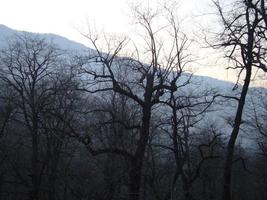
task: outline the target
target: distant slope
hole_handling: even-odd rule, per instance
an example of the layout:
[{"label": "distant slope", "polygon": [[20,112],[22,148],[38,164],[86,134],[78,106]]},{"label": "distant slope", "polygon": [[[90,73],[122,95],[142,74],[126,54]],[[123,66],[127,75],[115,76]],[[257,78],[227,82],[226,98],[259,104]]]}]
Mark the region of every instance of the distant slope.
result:
[{"label": "distant slope", "polygon": [[54,34],[47,33],[47,34],[34,33],[23,31],[18,31],[10,28],[4,25],[1,25],[0,23],[0,48],[2,48],[7,44],[7,40],[9,40],[13,36],[16,34],[23,34],[25,33],[33,35],[39,35],[44,38],[47,39],[50,43],[50,41],[56,44],[60,48],[64,50],[79,51],[77,52],[88,50],[89,48],[84,45],[68,39],[64,37]]}]

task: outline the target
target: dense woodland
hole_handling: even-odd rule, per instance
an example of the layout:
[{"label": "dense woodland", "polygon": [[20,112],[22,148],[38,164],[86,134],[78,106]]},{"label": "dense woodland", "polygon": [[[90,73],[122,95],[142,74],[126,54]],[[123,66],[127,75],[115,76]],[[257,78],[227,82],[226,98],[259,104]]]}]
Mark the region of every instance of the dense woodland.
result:
[{"label": "dense woodland", "polygon": [[[18,34],[7,40],[7,44],[0,53],[0,200],[7,200],[151,200],[267,200],[267,111],[266,88],[254,88],[251,96],[250,87],[255,71],[260,71],[263,78],[267,70],[267,0],[236,0],[226,7],[215,0],[214,3],[220,28],[211,36],[209,29],[205,35],[203,46],[219,51],[226,61],[227,67],[233,68],[238,72],[236,84],[229,93],[204,86],[187,70],[194,61],[194,56],[190,51],[191,39],[180,29],[173,4],[164,5],[160,11],[147,10],[137,6],[133,8],[134,18],[139,29],[143,31],[143,43],[134,43],[132,39],[97,34],[90,32],[83,34],[94,48],[87,52],[75,53],[61,50],[54,44],[38,35]],[[238,141],[241,134],[245,135],[245,140]],[[164,40],[159,39],[164,35]],[[134,47],[126,49],[130,45]]]}]

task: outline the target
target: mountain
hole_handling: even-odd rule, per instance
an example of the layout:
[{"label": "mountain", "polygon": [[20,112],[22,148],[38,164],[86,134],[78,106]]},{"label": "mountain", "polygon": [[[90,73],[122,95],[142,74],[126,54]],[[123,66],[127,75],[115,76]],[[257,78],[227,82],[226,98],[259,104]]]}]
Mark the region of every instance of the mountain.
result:
[{"label": "mountain", "polygon": [[[20,31],[14,30],[4,25],[0,25],[0,49],[6,45],[8,40],[12,38],[16,34],[24,34],[26,33],[34,36],[38,35],[43,38],[54,43],[61,49],[73,52],[92,52],[95,51],[89,48],[84,45],[68,39],[64,37],[58,35],[47,33],[48,34],[32,33],[24,31]],[[206,76],[194,75],[190,84],[185,87],[181,88],[181,93],[186,93],[195,94],[200,93],[205,90],[212,90],[223,95],[234,96],[238,97],[239,91],[240,93],[240,88],[234,91],[232,90],[236,84],[228,81],[220,80]],[[205,119],[202,123],[209,123],[216,122],[221,127],[221,131],[225,134],[230,133],[231,127],[230,125],[226,125],[226,121],[234,115],[236,108],[236,102],[233,101],[223,100],[223,103],[218,106],[214,107],[215,112],[207,114]],[[249,120],[252,106],[252,103],[256,103],[260,102],[258,96],[267,96],[267,89],[262,87],[251,87],[247,99],[247,104],[245,110],[244,121]],[[181,79],[181,83],[191,74],[185,74]]]},{"label": "mountain", "polygon": [[[93,52],[95,51],[91,49],[82,44],[68,39],[68,38],[54,34],[48,33],[40,34],[42,33],[35,33],[24,31],[20,31],[12,29],[4,25],[0,25],[0,49],[4,47],[6,45],[8,40],[12,39],[12,36],[26,33],[31,35],[34,36],[40,36],[40,37],[45,39],[50,42],[52,42],[57,45],[61,49],[73,52]],[[233,94],[232,88],[233,89],[235,85],[235,83],[206,76],[196,75],[194,75],[192,79],[192,84],[188,87],[191,87],[191,90],[195,90],[193,89],[199,90],[199,88],[206,89],[211,89],[219,91],[224,91],[222,92],[226,94],[230,94],[234,95]],[[253,90],[266,90],[263,88],[255,87],[251,87],[250,92],[253,92]],[[187,76],[186,74],[185,79]]]},{"label": "mountain", "polygon": [[[0,25],[0,49],[4,47],[7,43],[8,40],[12,39],[12,36],[26,33],[31,35],[34,36],[40,36],[40,37],[45,39],[50,42],[52,42],[57,45],[57,46],[63,50],[65,50],[73,52],[94,52],[94,50],[89,48],[82,44],[68,39],[68,38],[54,34],[48,33],[35,33],[24,31],[20,31],[12,29],[4,25]],[[202,88],[203,89],[212,89],[220,91],[224,91],[224,93],[228,93],[233,95],[233,93],[232,89],[234,88],[235,84],[235,83],[206,76],[196,75],[194,75],[192,79],[192,85],[189,87],[192,87],[196,89]],[[265,90],[265,88],[255,87],[251,87],[250,92],[250,94],[254,90]],[[187,77],[186,75],[185,78]]]},{"label": "mountain", "polygon": [[[12,29],[4,25],[0,25],[0,48],[2,48],[6,45],[8,40],[12,39],[12,35],[13,36],[17,34],[24,34],[26,33],[31,35],[34,36],[38,35],[43,38],[50,42],[52,42],[58,46],[60,48],[64,50],[78,52],[82,52],[87,51],[91,52],[95,50],[93,50],[80,43],[70,40],[68,38],[54,34],[48,33],[35,33],[24,31],[20,31]],[[196,83],[201,83],[202,87],[215,88],[222,90],[220,89],[225,89],[231,91],[234,86],[234,83],[227,81],[221,80],[214,78],[206,76],[196,75],[194,75],[194,79]]]},{"label": "mountain", "polygon": [[78,52],[88,50],[88,49],[89,48],[84,45],[68,39],[64,37],[55,34],[47,33],[43,34],[37,33],[33,33],[25,31],[20,31],[12,29],[4,25],[1,25],[0,23],[0,48],[3,48],[7,43],[6,41],[11,39],[12,37],[13,36],[17,34],[24,34],[26,33],[34,36],[37,35],[38,35],[50,42],[51,42],[55,43],[58,47],[64,50],[76,51]]},{"label": "mountain", "polygon": [[[79,43],[68,39],[62,36],[56,35],[57,34],[45,33],[46,34],[35,33],[24,31],[20,31],[12,29],[4,25],[0,25],[0,49],[4,47],[7,43],[8,40],[12,39],[12,36],[26,33],[35,36],[37,35],[45,39],[50,42],[52,42],[57,45],[61,49],[76,53],[87,52],[91,52],[95,51],[91,49],[82,44]],[[234,85],[232,82],[220,80],[213,78],[205,76],[194,75],[192,87],[196,87],[194,84],[198,85],[197,87],[200,87],[204,89],[207,88],[212,88],[218,90],[218,91],[223,90],[230,92]]]}]

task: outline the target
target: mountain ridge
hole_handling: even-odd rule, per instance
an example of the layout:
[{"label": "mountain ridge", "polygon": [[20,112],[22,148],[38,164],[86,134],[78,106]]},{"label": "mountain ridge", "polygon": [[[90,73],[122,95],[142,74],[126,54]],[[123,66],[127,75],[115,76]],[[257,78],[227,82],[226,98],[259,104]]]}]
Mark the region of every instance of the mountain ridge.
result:
[{"label": "mountain ridge", "polygon": [[[13,36],[17,34],[25,34],[23,33],[29,34],[34,36],[37,35],[47,40],[52,42],[60,48],[64,50],[70,51],[75,53],[88,52],[93,52],[94,50],[78,42],[71,40],[66,37],[59,35],[51,33],[37,33],[25,31],[17,30],[11,28],[5,25],[1,24],[0,25],[0,48],[3,48],[7,43],[6,41]],[[194,78],[198,82],[202,82],[208,87],[212,86],[212,88],[223,89],[221,88],[232,90],[235,85],[233,82],[216,78],[208,76],[202,75],[197,75],[193,74]],[[263,87],[253,86],[250,88],[262,88],[267,89]]]},{"label": "mountain ridge", "polygon": [[42,37],[47,40],[52,42],[59,46],[61,49],[65,50],[78,51],[82,51],[87,50],[90,48],[82,44],[77,42],[69,39],[66,37],[51,33],[38,33],[26,31],[16,30],[9,27],[5,25],[1,24],[0,25],[0,47],[2,48],[6,42],[7,39],[17,34],[24,34],[24,33],[32,35],[38,35]]}]

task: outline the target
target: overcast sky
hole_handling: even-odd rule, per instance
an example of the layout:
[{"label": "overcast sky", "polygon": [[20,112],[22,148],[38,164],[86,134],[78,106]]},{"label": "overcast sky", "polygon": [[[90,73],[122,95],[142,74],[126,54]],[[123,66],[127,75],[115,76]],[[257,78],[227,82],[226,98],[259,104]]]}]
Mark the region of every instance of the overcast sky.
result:
[{"label": "overcast sky", "polygon": [[[86,26],[87,21],[91,24],[96,25],[100,28],[104,28],[106,32],[111,33],[109,32],[127,34],[132,31],[131,28],[132,17],[130,11],[130,4],[138,0],[0,0],[0,23],[14,29],[42,33],[55,33],[73,40],[84,43],[85,41],[78,30],[83,30]],[[198,15],[209,12],[211,4],[211,0],[181,0],[180,3],[179,14],[184,17],[190,18],[191,17],[199,18]],[[229,75],[222,68],[215,70],[211,67],[205,67],[198,70],[199,74],[211,76],[230,80]],[[150,6],[159,3],[163,3],[163,0],[150,0]],[[205,18],[202,22],[205,23]],[[148,3],[145,1],[139,1]]]}]

